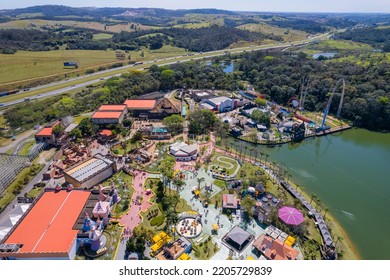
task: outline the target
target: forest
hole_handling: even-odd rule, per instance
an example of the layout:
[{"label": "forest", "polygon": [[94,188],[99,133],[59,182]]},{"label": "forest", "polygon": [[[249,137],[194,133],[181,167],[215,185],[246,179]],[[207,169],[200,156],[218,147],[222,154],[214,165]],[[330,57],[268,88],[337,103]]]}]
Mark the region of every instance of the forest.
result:
[{"label": "forest", "polygon": [[390,28],[365,27],[365,28],[350,29],[344,32],[340,33],[335,36],[336,39],[350,40],[363,43],[369,44],[376,48],[381,49],[386,52],[390,52]]},{"label": "forest", "polygon": [[[299,96],[301,81],[304,77],[310,77],[308,92],[305,103],[305,109],[309,111],[323,111],[329,95],[338,79],[345,78],[346,84],[344,102],[341,117],[351,121],[356,126],[381,131],[390,131],[390,64],[384,60],[374,65],[368,64],[354,64],[332,60],[320,61],[309,58],[303,53],[290,53],[258,51],[235,56],[225,56],[221,60],[233,60],[237,70],[232,73],[224,73],[219,63],[208,65],[201,62],[191,62],[159,67],[153,64],[147,72],[132,72],[121,76],[108,79],[102,88],[89,88],[77,94],[73,97],[66,96],[47,99],[43,101],[28,101],[28,107],[24,104],[18,105],[11,110],[7,110],[4,115],[11,127],[16,128],[21,127],[28,128],[67,115],[74,115],[94,110],[102,104],[113,103],[122,103],[126,98],[135,97],[145,93],[181,88],[208,89],[213,88],[227,90],[235,90],[244,89],[243,81],[251,84],[269,100],[286,105],[291,97]],[[335,96],[330,112],[335,114],[339,101],[339,96]],[[342,90],[338,89],[336,93]]]}]

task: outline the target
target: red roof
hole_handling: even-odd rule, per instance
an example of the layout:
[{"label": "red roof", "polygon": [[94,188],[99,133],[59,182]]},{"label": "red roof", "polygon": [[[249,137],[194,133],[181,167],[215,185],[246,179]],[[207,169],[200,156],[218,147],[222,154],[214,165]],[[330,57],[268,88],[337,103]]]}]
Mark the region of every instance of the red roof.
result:
[{"label": "red roof", "polygon": [[103,135],[109,137],[110,135],[111,137],[113,133],[112,132],[112,131],[106,129],[99,132],[99,134],[103,136]]},{"label": "red roof", "polygon": [[236,196],[233,194],[223,194],[223,208],[237,209],[238,203]]},{"label": "red roof", "polygon": [[133,99],[129,99],[124,102],[124,104],[130,109],[153,109],[155,105],[156,100],[143,100]]},{"label": "red roof", "polygon": [[73,191],[45,192],[42,196],[4,243],[7,244],[24,244],[16,254],[27,254],[56,253],[67,253],[72,245],[77,235],[78,230],[72,229],[79,215],[88,199],[90,192],[74,190]]},{"label": "red roof", "polygon": [[98,111],[122,111],[126,109],[126,105],[124,104],[120,104],[118,105],[103,105],[100,107],[99,107]]},{"label": "red roof", "polygon": [[92,119],[119,119],[122,113],[123,112],[112,112],[98,111],[93,114]]},{"label": "red roof", "polygon": [[51,127],[45,127],[37,133],[36,136],[51,136],[53,133],[53,128]]},{"label": "red roof", "polygon": [[251,245],[254,247],[264,255],[267,259],[274,260],[296,260],[299,253],[300,252],[290,246],[285,244],[279,239],[274,240],[273,238],[269,237],[263,234]]}]

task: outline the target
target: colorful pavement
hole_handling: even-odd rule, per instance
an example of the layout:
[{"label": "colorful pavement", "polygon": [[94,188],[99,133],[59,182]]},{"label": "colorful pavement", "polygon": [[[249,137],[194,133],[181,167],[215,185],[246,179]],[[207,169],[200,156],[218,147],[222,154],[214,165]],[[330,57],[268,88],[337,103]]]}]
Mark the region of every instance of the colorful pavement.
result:
[{"label": "colorful pavement", "polygon": [[[141,171],[134,171],[134,181],[133,186],[135,191],[134,192],[128,213],[122,216],[120,223],[122,225],[126,228],[132,230],[142,222],[140,214],[141,211],[144,212],[148,210],[153,204],[149,202],[150,198],[155,194],[152,193],[147,195],[143,187],[145,181],[148,177],[148,173]],[[137,197],[144,197],[141,204],[137,199]]]}]

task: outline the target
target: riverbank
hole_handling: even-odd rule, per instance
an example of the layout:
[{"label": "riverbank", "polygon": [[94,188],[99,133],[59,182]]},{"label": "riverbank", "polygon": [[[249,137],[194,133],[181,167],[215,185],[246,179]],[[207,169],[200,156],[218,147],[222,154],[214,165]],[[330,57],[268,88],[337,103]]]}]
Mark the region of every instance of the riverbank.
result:
[{"label": "riverbank", "polygon": [[[316,209],[319,208],[317,211],[321,213],[326,213],[326,218],[324,218],[327,222],[332,233],[336,247],[341,259],[350,260],[361,259],[361,256],[356,247],[352,242],[348,235],[341,225],[333,215],[325,210],[327,209],[325,205],[316,205]],[[299,187],[294,183],[289,180],[285,180],[298,190],[307,201],[311,201],[311,197],[306,191]],[[270,167],[271,170],[273,167],[271,163],[263,160],[256,159],[256,161],[260,162],[265,165]],[[241,155],[237,150],[232,147],[227,151],[232,153],[233,153],[237,156]],[[217,144],[218,149],[226,150],[223,146]],[[250,161],[247,157],[244,157],[245,160]],[[246,154],[245,156],[251,156]]]}]

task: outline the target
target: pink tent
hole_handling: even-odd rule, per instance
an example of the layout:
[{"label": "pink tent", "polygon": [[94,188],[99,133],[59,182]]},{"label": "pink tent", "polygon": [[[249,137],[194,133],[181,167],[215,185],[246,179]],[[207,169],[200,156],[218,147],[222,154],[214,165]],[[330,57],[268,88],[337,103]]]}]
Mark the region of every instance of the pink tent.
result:
[{"label": "pink tent", "polygon": [[296,209],[297,208],[289,207],[286,206],[279,209],[278,214],[279,218],[285,223],[289,225],[297,225],[301,224],[304,220],[303,214]]}]

